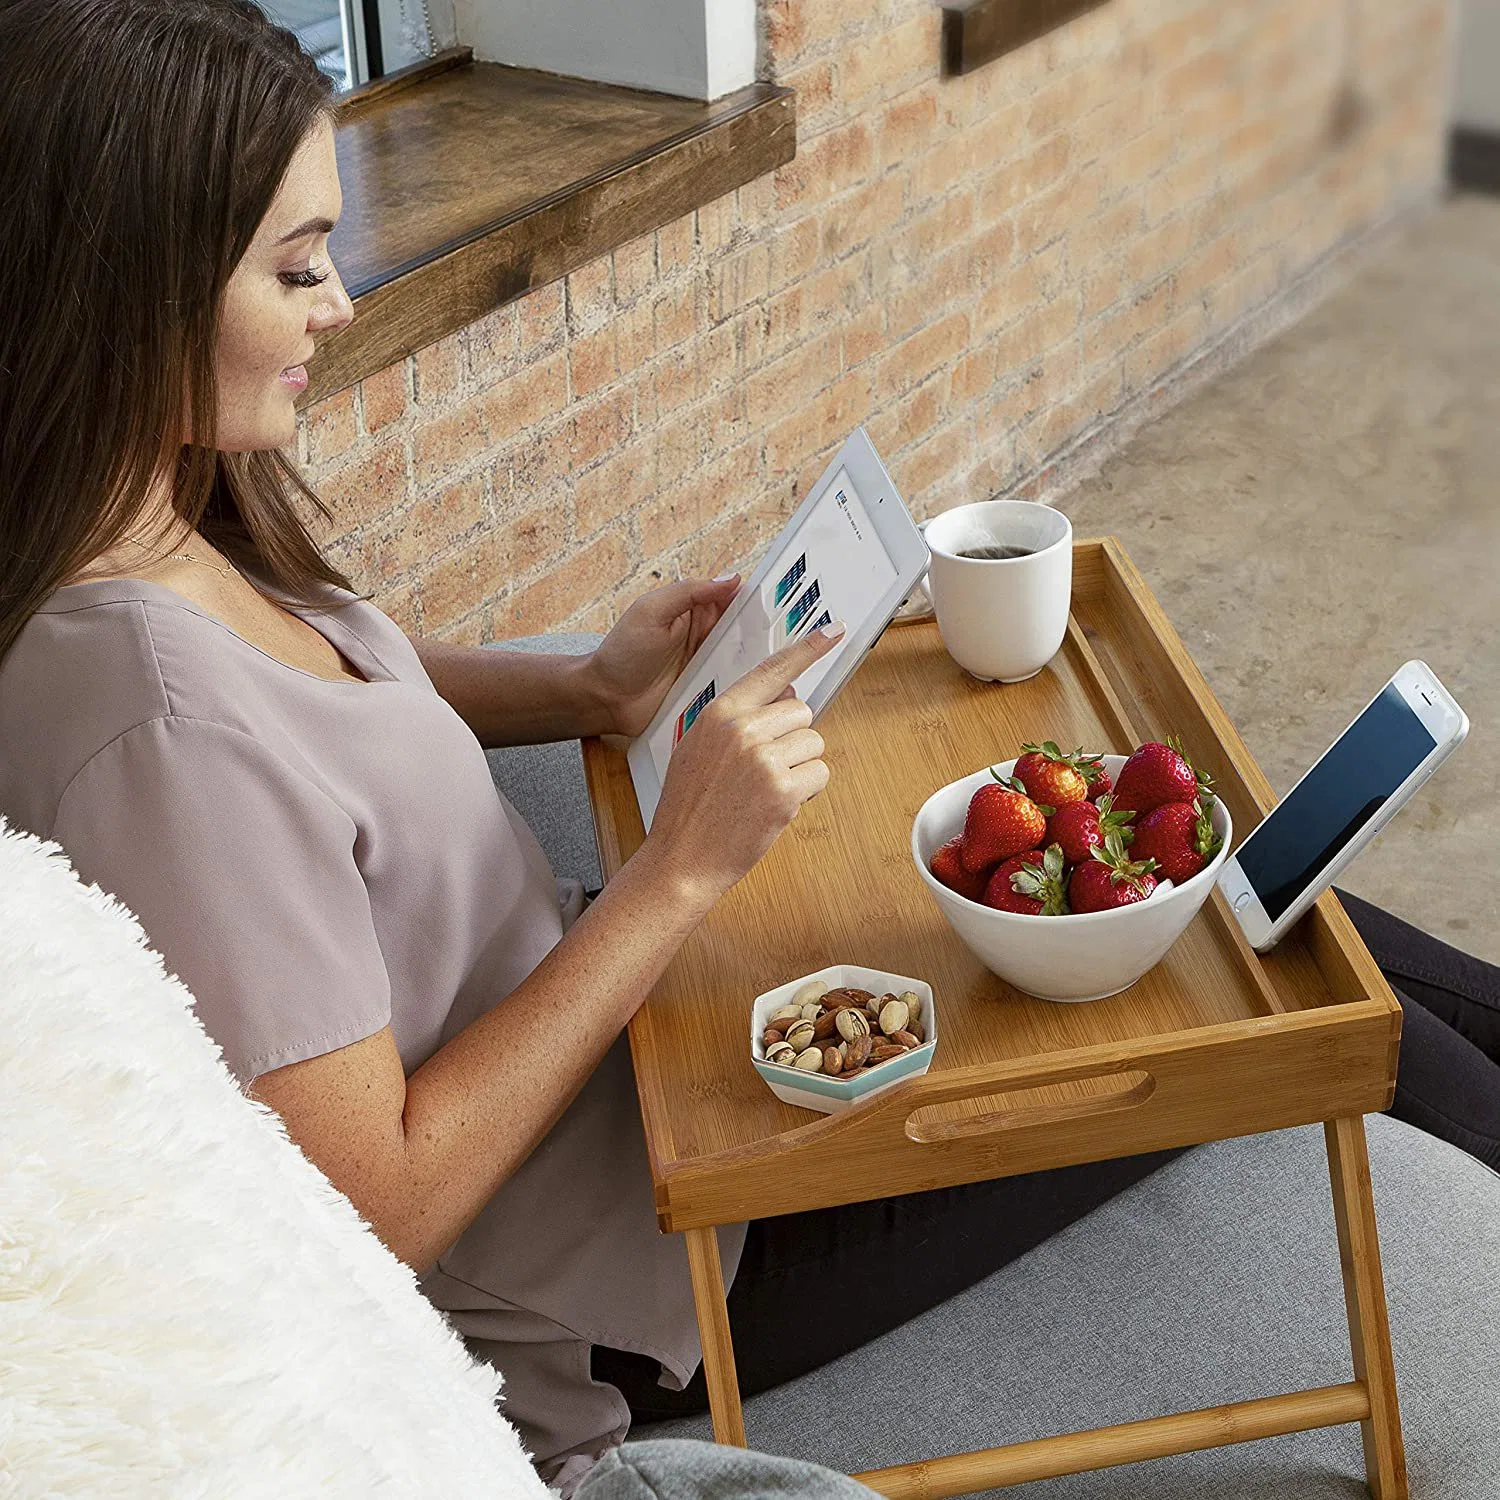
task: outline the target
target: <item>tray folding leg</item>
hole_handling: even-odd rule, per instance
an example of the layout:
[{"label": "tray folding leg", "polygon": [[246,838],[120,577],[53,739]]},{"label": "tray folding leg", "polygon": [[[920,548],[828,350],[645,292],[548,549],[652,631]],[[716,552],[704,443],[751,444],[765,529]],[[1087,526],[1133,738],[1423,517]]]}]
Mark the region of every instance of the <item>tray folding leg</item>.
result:
[{"label": "tray folding leg", "polygon": [[746,1439],[716,1230],[710,1227],[684,1230],[715,1441],[721,1445],[746,1447]]},{"label": "tray folding leg", "polygon": [[[890,1500],[928,1500],[1354,1421],[1361,1422],[1368,1487],[1373,1500],[1408,1500],[1407,1480],[1363,1118],[1356,1115],[1324,1123],[1355,1378],[1351,1382],[894,1466],[853,1476]],[[720,1445],[747,1446],[716,1231],[710,1227],[684,1230],[715,1439]]]},{"label": "tray folding leg", "polygon": [[1366,1140],[1362,1116],[1325,1122],[1325,1134],[1355,1377],[1367,1389],[1371,1413],[1361,1424],[1368,1487],[1373,1500],[1408,1500],[1408,1485]]}]

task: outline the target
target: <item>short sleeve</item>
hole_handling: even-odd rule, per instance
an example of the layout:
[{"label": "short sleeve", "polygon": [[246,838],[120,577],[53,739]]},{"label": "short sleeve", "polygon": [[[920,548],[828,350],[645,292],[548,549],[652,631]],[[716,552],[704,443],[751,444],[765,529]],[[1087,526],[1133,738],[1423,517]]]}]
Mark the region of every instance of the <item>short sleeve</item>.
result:
[{"label": "short sleeve", "polygon": [[241,1083],[278,1067],[337,1049],[379,1031],[391,1018],[391,984],[375,931],[368,894],[353,853],[358,826],[326,792],[257,739],[242,731],[207,720],[165,715],[136,726],[100,749],[75,775],[61,797],[52,833],[80,877],[116,897],[136,915],[152,946],[195,996],[197,1015]]}]

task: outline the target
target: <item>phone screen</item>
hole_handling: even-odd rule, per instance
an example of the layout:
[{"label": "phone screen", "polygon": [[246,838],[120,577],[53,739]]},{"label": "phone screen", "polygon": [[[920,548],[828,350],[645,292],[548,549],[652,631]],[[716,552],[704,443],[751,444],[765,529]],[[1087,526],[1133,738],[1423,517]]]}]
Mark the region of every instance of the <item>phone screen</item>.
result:
[{"label": "phone screen", "polygon": [[1245,841],[1235,856],[1270,919],[1276,922],[1327,864],[1353,839],[1390,796],[1435,747],[1435,740],[1393,685],[1388,684],[1306,776]]}]

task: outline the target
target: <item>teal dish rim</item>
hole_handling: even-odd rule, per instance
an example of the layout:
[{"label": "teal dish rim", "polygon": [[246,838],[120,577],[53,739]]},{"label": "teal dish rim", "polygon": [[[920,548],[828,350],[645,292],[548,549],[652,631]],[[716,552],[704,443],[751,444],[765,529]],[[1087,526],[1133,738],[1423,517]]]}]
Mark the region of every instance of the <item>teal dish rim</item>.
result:
[{"label": "teal dish rim", "polygon": [[797,1071],[752,1056],[752,1062],[763,1079],[824,1097],[846,1099],[858,1098],[871,1090],[909,1075],[923,1060],[932,1058],[935,1039],[913,1050],[905,1058],[894,1058],[856,1079],[838,1079],[804,1071],[798,1078]]}]

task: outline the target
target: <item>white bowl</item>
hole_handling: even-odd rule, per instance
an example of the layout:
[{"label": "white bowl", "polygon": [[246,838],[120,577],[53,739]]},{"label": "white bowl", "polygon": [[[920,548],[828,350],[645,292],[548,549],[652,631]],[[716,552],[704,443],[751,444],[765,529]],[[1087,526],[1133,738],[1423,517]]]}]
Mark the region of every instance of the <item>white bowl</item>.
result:
[{"label": "white bowl", "polygon": [[[924,1075],[930,1066],[937,1038],[936,1008],[930,986],[923,981],[853,965],[835,965],[797,979],[755,997],[750,1024],[751,1057],[755,1069],[777,1097],[784,1102],[825,1113],[838,1113],[907,1079]],[[876,993],[914,991],[922,1001],[923,1045],[903,1055],[843,1078],[805,1072],[766,1061],[761,1040],[769,1016],[790,1000],[795,992],[811,980],[822,980],[829,988],[852,987]]]},{"label": "white bowl", "polygon": [[[1044,917],[1001,911],[973,902],[944,886],[929,870],[930,858],[942,844],[962,831],[969,802],[977,788],[993,779],[988,766],[935,792],[921,807],[912,825],[911,850],[920,875],[952,929],[984,966],[1017,989],[1043,1000],[1074,1002],[1100,999],[1123,991],[1159,962],[1207,900],[1232,840],[1232,822],[1224,802],[1215,795],[1210,813],[1214,829],[1224,842],[1201,872],[1180,886],[1165,882],[1147,900],[1112,911]],[[1104,754],[1102,761],[1115,782],[1127,757]],[[1015,760],[994,767],[1002,777],[1012,774]]]}]

